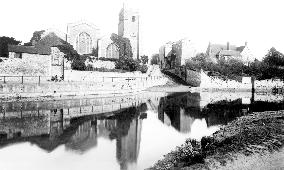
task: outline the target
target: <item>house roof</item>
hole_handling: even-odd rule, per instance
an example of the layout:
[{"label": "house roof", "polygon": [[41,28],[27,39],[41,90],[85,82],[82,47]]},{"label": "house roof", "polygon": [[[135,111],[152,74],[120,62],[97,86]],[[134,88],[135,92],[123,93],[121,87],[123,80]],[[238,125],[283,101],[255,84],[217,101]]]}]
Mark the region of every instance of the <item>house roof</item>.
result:
[{"label": "house roof", "polygon": [[236,56],[241,56],[239,51],[233,50],[221,50],[219,53],[220,56],[233,56],[238,57]]},{"label": "house roof", "polygon": [[8,51],[11,52],[22,53],[37,54],[37,51],[35,47],[33,46],[29,46],[13,45],[8,45]]},{"label": "house roof", "polygon": [[244,50],[245,46],[240,46],[239,48],[238,46],[236,50],[240,52],[242,52]]},{"label": "house roof", "polygon": [[38,42],[34,45],[36,46],[27,46],[13,45],[9,45],[8,47],[8,51],[11,52],[24,53],[33,54],[50,55],[51,53],[51,47],[61,45],[62,43],[62,39],[58,37],[55,33],[50,33],[44,37]]},{"label": "house roof", "polygon": [[207,53],[212,56],[218,55],[235,56],[239,56],[242,51],[243,51],[246,46],[238,46],[240,47],[233,45],[229,45],[229,51],[227,45],[219,44],[209,44]]}]

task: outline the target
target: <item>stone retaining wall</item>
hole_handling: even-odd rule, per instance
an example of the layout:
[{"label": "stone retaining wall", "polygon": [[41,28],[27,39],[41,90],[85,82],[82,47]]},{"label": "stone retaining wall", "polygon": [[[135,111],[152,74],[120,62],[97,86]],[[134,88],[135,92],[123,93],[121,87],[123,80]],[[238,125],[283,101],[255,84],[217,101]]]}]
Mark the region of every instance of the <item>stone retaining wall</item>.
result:
[{"label": "stone retaining wall", "polygon": [[59,82],[47,82],[39,84],[37,83],[19,84],[21,83],[4,84],[0,84],[0,98],[19,97],[31,97],[48,96],[52,96],[57,97],[69,95],[75,96],[94,95],[104,94],[127,93],[141,91],[147,88],[160,85],[164,85],[168,80],[167,78],[160,76],[152,76],[148,77],[137,77],[121,78],[120,81],[109,79],[106,81],[95,82],[85,81],[76,82],[74,81],[65,82],[67,81]]}]

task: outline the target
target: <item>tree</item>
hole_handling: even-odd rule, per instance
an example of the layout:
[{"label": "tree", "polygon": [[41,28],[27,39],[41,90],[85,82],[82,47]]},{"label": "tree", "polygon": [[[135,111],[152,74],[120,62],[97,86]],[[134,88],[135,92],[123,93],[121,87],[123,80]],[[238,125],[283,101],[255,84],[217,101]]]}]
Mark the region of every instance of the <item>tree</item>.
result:
[{"label": "tree", "polygon": [[151,58],[151,62],[150,60],[151,65],[155,64],[159,64],[159,54],[153,54]]},{"label": "tree", "polygon": [[139,63],[138,61],[133,59],[134,58],[130,58],[126,56],[125,56],[123,57],[122,57],[118,60],[116,61],[115,66],[116,69],[120,69],[130,71],[137,71],[137,70],[139,67]]},{"label": "tree", "polygon": [[144,55],[140,57],[141,60],[143,64],[147,64],[148,62],[148,56]]},{"label": "tree", "polygon": [[15,39],[16,38],[3,36],[1,37],[0,38],[0,57],[8,57],[9,54],[8,49],[8,45],[18,45],[22,42]]},{"label": "tree", "polygon": [[264,57],[263,62],[269,65],[270,66],[284,66],[284,55],[278,51],[273,47],[272,47],[265,56],[265,59]]},{"label": "tree", "polygon": [[28,43],[24,43],[25,46],[31,46],[35,45],[38,41],[40,41],[42,35],[45,31],[46,30],[42,30],[40,31],[36,31],[34,32],[32,37]]},{"label": "tree", "polygon": [[72,61],[76,60],[80,58],[80,56],[70,43],[67,42],[63,40],[61,41],[62,45],[60,45],[56,46],[60,49],[59,50],[65,54],[65,58],[69,61],[74,62]]},{"label": "tree", "polygon": [[57,45],[58,49],[65,54],[64,58],[71,62],[71,68],[74,70],[79,70],[83,71],[87,69],[86,68],[85,62],[88,56],[84,55],[79,55],[76,50],[74,50],[73,46],[67,42],[63,40],[61,41],[61,45]]},{"label": "tree", "polygon": [[111,38],[112,41],[118,46],[119,50],[119,58],[125,57],[127,58],[131,58],[133,57],[132,48],[130,42],[131,41],[127,38],[125,38],[116,34],[113,33],[110,38]]}]

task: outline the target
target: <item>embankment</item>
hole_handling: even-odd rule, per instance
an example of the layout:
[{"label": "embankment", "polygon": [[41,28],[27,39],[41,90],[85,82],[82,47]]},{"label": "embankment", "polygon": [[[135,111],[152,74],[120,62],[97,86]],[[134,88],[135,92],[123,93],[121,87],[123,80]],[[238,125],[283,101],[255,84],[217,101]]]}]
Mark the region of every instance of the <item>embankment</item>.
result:
[{"label": "embankment", "polygon": [[[183,146],[178,147],[172,152],[165,155],[164,159],[158,161],[154,166],[148,169],[156,170],[177,169],[221,169],[219,168],[228,169],[247,169],[257,162],[262,164],[262,167],[284,168],[284,165],[279,163],[277,155],[283,155],[284,137],[284,111],[279,111],[273,112],[267,111],[269,112],[260,112],[241,117],[225,126],[215,133],[214,133],[212,137],[203,137],[200,142],[188,139]],[[239,165],[233,162],[243,159],[242,165]],[[265,158],[272,158],[266,163]],[[244,166],[244,161],[247,166]]]},{"label": "embankment", "polygon": [[66,72],[66,77],[64,81],[55,82],[53,81],[27,82],[21,83],[21,81],[17,81],[2,83],[0,85],[0,99],[15,98],[38,97],[51,97],[74,96],[99,95],[112,94],[123,94],[137,92],[144,90],[150,87],[162,85],[166,84],[168,80],[165,76],[158,72],[157,68],[151,68],[148,74],[136,73],[113,73],[91,72],[84,72],[76,71]]}]

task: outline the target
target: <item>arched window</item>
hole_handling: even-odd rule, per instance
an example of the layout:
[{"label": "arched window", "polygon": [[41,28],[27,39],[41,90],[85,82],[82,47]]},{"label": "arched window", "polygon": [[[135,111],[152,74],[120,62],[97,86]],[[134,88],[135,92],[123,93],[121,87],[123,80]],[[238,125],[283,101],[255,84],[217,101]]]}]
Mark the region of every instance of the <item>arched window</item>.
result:
[{"label": "arched window", "polygon": [[82,34],[81,32],[77,38],[76,43],[76,51],[80,54],[87,54],[91,53],[92,41],[90,35],[85,32],[82,32]]},{"label": "arched window", "polygon": [[119,50],[116,44],[112,43],[109,45],[108,46],[106,50],[106,58],[117,58],[118,60],[119,56]]}]

